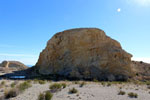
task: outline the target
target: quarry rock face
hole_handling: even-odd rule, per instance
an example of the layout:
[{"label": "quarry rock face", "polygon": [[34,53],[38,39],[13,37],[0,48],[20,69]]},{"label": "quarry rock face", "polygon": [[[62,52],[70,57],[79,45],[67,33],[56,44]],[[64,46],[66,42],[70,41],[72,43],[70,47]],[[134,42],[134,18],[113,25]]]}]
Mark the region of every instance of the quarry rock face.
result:
[{"label": "quarry rock face", "polygon": [[111,81],[116,80],[125,80],[132,75],[131,62],[132,64],[131,59],[132,55],[123,50],[119,42],[116,41],[105,35],[104,31],[94,28],[82,28],[78,29],[73,29],[60,32],[54,35],[48,42],[46,47],[40,54],[40,56],[36,65],[35,66],[36,70],[42,75],[57,75],[72,79],[88,79],[107,80]]}]

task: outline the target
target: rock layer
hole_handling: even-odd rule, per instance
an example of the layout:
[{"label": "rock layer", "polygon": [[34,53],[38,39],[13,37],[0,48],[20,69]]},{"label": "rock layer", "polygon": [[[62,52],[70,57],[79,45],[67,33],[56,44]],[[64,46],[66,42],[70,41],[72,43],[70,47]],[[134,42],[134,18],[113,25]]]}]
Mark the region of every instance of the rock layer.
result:
[{"label": "rock layer", "polygon": [[101,30],[96,28],[80,28],[78,29],[73,29],[60,32],[54,35],[48,42],[46,47],[40,54],[39,60],[38,61],[35,67],[38,72],[43,75],[57,75],[72,79],[85,79],[110,80],[110,81],[117,80],[125,80],[129,77],[132,76],[131,63],[131,59],[132,55],[123,50],[119,42],[116,41],[105,35],[104,31]]}]

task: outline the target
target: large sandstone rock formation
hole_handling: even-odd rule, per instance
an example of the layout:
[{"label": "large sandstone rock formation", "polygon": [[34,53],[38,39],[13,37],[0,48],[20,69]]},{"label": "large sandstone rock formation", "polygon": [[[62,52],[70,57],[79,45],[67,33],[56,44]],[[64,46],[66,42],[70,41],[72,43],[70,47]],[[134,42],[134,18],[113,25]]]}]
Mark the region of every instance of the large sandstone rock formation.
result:
[{"label": "large sandstone rock formation", "polygon": [[72,79],[89,79],[108,80],[125,80],[129,77],[132,76],[131,63],[131,59],[132,55],[123,50],[119,42],[116,41],[105,35],[104,31],[94,28],[79,28],[81,29],[76,29],[68,30],[55,34],[48,42],[46,47],[40,54],[40,56],[35,68],[40,74],[45,75],[57,75]]}]

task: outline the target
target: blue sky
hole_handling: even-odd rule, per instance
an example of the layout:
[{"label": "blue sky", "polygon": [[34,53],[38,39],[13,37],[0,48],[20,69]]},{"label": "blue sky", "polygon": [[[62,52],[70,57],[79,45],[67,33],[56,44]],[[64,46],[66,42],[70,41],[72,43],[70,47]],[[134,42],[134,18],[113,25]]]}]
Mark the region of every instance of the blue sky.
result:
[{"label": "blue sky", "polygon": [[0,58],[0,62],[4,60],[18,60],[26,64],[34,65],[37,61],[39,54],[45,47],[48,40],[57,32],[72,28],[89,27],[94,27],[99,28],[105,31],[107,35],[115,39],[120,42],[122,46],[125,50],[133,55],[133,59],[138,60],[142,60],[150,63],[150,30],[150,0],[0,0]]}]

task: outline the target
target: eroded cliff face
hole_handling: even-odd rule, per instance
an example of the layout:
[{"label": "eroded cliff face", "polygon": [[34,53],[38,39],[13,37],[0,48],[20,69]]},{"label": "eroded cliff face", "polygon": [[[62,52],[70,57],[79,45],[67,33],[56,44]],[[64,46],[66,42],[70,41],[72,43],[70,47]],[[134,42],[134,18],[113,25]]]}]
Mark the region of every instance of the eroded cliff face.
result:
[{"label": "eroded cliff face", "polygon": [[109,80],[111,81],[116,80],[124,80],[131,76],[132,76],[131,63],[131,59],[132,55],[123,50],[119,42],[116,41],[105,35],[104,31],[94,28],[82,28],[78,29],[74,29],[68,30],[55,34],[48,42],[46,47],[40,54],[40,56],[35,68],[37,69],[40,74],[47,75],[58,75],[63,76],[67,78],[84,79],[88,79]]}]

